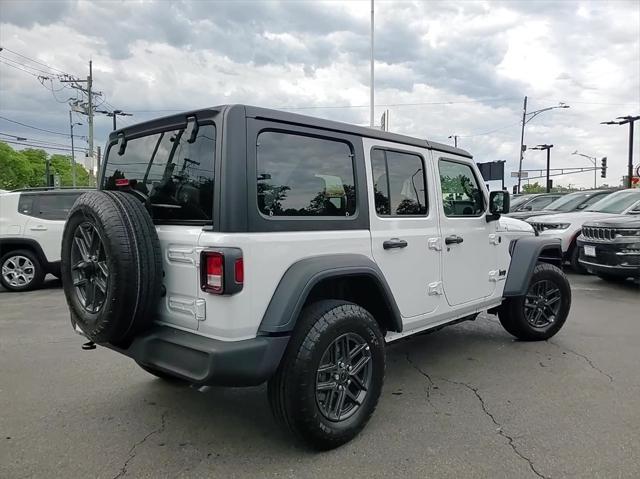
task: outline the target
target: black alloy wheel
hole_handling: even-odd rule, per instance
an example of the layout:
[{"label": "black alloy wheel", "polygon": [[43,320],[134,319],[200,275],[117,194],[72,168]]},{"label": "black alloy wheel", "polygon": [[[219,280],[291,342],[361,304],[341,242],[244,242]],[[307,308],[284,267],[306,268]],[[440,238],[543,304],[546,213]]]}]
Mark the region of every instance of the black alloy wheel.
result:
[{"label": "black alloy wheel", "polygon": [[526,295],[524,303],[524,314],[526,319],[533,328],[545,328],[554,323],[558,314],[561,303],[561,292],[559,287],[552,280],[546,279],[535,282],[531,285]]},{"label": "black alloy wheel", "polygon": [[71,249],[71,274],[74,288],[80,303],[87,312],[95,314],[101,309],[107,297],[109,278],[109,271],[103,242],[96,227],[91,222],[83,222],[77,227],[73,237],[73,243]]},{"label": "black alloy wheel", "polygon": [[320,362],[316,377],[316,399],[318,407],[323,416],[332,421],[341,421],[353,416],[363,403],[370,387],[372,375],[370,348],[367,343],[360,335],[353,333],[347,333],[335,339],[326,349]]}]

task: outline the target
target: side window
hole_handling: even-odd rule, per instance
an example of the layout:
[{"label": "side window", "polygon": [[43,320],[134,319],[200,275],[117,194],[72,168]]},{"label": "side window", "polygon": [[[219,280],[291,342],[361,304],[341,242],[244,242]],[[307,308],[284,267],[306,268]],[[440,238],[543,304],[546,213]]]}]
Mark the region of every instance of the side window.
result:
[{"label": "side window", "polygon": [[413,154],[381,149],[373,149],[371,153],[371,160],[373,176],[375,205],[376,211],[379,216],[426,215],[427,211],[425,178],[423,161],[420,156]]},{"label": "side window", "polygon": [[352,149],[346,142],[273,131],[264,131],[257,136],[257,199],[259,211],[267,216],[352,216],[356,210],[355,178]]},{"label": "side window", "polygon": [[470,165],[449,160],[440,159],[439,164],[440,177],[443,200],[444,214],[449,217],[479,216],[484,212],[485,206],[482,191],[479,186],[476,178]]},{"label": "side window", "polygon": [[21,194],[19,199],[18,206],[18,212],[24,215],[33,216],[33,212],[35,201],[35,195],[31,194],[27,195]]},{"label": "side window", "polygon": [[80,194],[51,194],[47,195],[40,195],[39,198],[37,211],[31,216],[49,220],[66,220],[69,212],[79,195]]},{"label": "side window", "polygon": [[557,197],[549,196],[541,196],[543,197],[538,197],[531,201],[527,206],[530,206],[532,209],[532,211],[536,211],[542,209],[557,199]]}]

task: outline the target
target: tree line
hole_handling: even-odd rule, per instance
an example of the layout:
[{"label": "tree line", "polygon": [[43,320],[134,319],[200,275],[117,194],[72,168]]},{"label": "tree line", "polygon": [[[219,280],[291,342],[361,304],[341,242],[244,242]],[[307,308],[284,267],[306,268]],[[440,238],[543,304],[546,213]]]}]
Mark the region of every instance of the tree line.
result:
[{"label": "tree line", "polygon": [[[49,162],[49,173],[60,177],[60,186],[68,187],[73,186],[73,172],[71,160],[71,155],[65,155],[55,154],[49,155],[44,150],[31,148],[20,150],[15,150],[8,143],[0,142],[0,189],[10,190],[22,188],[47,186],[46,171],[47,162]],[[94,177],[83,165],[76,163],[76,186],[92,186],[95,182]]]}]

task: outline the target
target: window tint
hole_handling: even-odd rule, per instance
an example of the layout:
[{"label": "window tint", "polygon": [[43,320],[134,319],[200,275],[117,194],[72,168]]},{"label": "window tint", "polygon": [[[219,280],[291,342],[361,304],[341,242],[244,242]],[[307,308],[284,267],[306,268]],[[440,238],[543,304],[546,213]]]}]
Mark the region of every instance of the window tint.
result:
[{"label": "window tint", "polygon": [[559,197],[553,196],[542,196],[534,199],[526,205],[531,208],[532,211],[536,211],[542,209],[551,203]]},{"label": "window tint", "polygon": [[18,206],[19,213],[37,218],[52,220],[66,220],[67,216],[75,201],[82,193],[51,193],[49,194],[43,193],[41,194],[26,194],[21,195]]},{"label": "window tint", "polygon": [[25,215],[31,216],[33,213],[35,195],[27,195],[21,194],[19,199],[18,208],[18,212]]},{"label": "window tint", "polygon": [[373,149],[371,155],[373,177],[375,205],[377,214],[381,216],[423,215],[427,213],[425,177],[422,159],[419,155],[379,149]]},{"label": "window tint", "polygon": [[439,164],[441,187],[442,191],[444,212],[446,216],[480,216],[484,211],[484,201],[482,192],[478,184],[472,169],[469,165],[447,160],[440,160]]},{"label": "window tint", "polygon": [[[149,196],[154,220],[168,221],[212,221],[216,132],[215,125],[200,125],[195,141],[190,144],[184,130],[168,131],[134,139],[127,141],[125,153],[119,156],[117,144],[110,148],[105,171],[105,189],[133,188]],[[128,180],[128,184],[123,185],[117,180]]]},{"label": "window tint", "polygon": [[354,214],[356,209],[356,199],[352,150],[349,145],[343,142],[287,133],[268,131],[259,134],[257,144],[257,199],[260,212],[270,216],[349,216]]}]

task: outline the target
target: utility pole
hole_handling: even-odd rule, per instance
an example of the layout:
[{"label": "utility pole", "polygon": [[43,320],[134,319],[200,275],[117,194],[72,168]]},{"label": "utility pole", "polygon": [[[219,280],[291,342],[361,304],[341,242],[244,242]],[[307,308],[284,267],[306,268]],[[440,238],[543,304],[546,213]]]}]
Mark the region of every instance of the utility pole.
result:
[{"label": "utility pole", "polygon": [[553,149],[554,144],[545,144],[539,145],[530,149],[535,150],[546,150],[547,154],[546,177],[546,192],[549,193],[551,189],[550,178],[550,151],[552,147]]},{"label": "utility pole", "polygon": [[104,114],[109,117],[112,117],[113,123],[113,130],[114,132],[117,128],[116,117],[119,116],[133,116],[133,114],[124,112],[121,110],[114,110],[110,112],[106,110],[96,110],[96,113],[100,113]]},{"label": "utility pole", "polygon": [[537,110],[531,112],[527,112],[527,102],[528,98],[525,95],[523,109],[522,128],[521,133],[520,152],[520,156],[518,174],[518,193],[520,193],[521,176],[522,170],[523,154],[526,148],[524,144],[524,131],[526,123],[527,123],[543,112],[559,108],[565,109],[566,108],[570,108],[569,106],[562,102],[555,106],[545,108]]},{"label": "utility pole", "polygon": [[627,184],[627,188],[632,188],[633,182],[633,147],[634,125],[635,121],[639,120],[640,116],[632,116],[628,115],[623,117],[617,117],[617,121],[613,121],[601,122],[601,124],[605,124],[609,125],[613,124],[618,125],[629,124],[629,134],[628,157],[628,165]]},{"label": "utility pole", "polygon": [[89,75],[87,78],[88,102],[88,125],[89,131],[88,135],[89,139],[89,153],[91,168],[93,168],[94,139],[94,125],[93,121],[94,113],[93,105],[92,84],[93,80],[92,75],[92,62],[90,59],[89,64]]},{"label": "utility pole", "polygon": [[73,130],[75,125],[79,125],[83,124],[78,122],[74,123],[72,117],[72,112],[70,109],[69,114],[70,126],[71,148],[72,167],[72,171],[73,187],[76,187],[76,167],[75,158],[74,141],[74,137]]},{"label": "utility pole", "polygon": [[457,149],[458,143],[457,144],[458,136],[458,135],[451,135],[447,137],[450,139],[454,138],[454,145]]},{"label": "utility pole", "polygon": [[374,0],[371,0],[371,27],[370,38],[371,42],[370,61],[370,128],[374,128]]},{"label": "utility pole", "polygon": [[521,179],[523,156],[524,148],[524,133],[526,121],[527,109],[527,103],[528,97],[526,96],[524,97],[523,110],[522,122],[521,137],[519,158],[518,181],[518,193],[521,193]]}]

